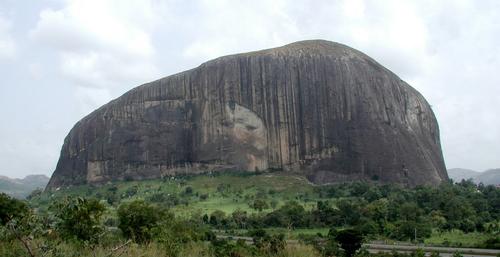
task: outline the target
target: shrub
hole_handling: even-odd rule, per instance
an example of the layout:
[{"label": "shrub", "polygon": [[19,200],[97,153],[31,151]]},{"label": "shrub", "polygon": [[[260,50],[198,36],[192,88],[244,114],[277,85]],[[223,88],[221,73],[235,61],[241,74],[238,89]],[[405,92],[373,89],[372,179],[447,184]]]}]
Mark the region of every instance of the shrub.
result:
[{"label": "shrub", "polygon": [[268,209],[269,207],[269,206],[266,201],[265,201],[261,199],[256,199],[251,205],[252,208],[256,210],[261,211],[264,209]]},{"label": "shrub", "polygon": [[285,239],[284,234],[268,235],[265,230],[259,229],[250,232],[251,237],[252,236],[254,244],[261,252],[275,255],[281,252],[285,249],[286,243]]},{"label": "shrub", "polygon": [[29,209],[26,203],[17,199],[11,197],[4,193],[0,193],[0,225],[4,225],[9,221],[15,218],[19,218],[21,217],[29,211]]},{"label": "shrub", "polygon": [[131,197],[137,194],[139,190],[138,187],[139,186],[133,186],[129,188],[125,191],[125,195],[130,198]]},{"label": "shrub", "polygon": [[206,194],[201,194],[199,197],[201,201],[207,200],[209,195],[205,193]]},{"label": "shrub", "polygon": [[186,196],[187,195],[192,195],[193,193],[193,188],[191,186],[187,186],[189,187],[186,187],[184,192]]},{"label": "shrub", "polygon": [[400,240],[406,240],[408,239],[413,240],[415,237],[415,229],[417,234],[417,240],[422,240],[420,239],[426,238],[430,236],[432,232],[431,226],[427,222],[423,221],[418,222],[412,221],[399,221],[395,223],[396,227],[391,237]]},{"label": "shrub", "polygon": [[100,221],[106,207],[96,199],[88,199],[79,197],[75,198],[68,197],[63,200],[52,205],[50,208],[54,213],[55,217],[57,218],[56,229],[64,238],[69,239],[73,238],[79,241],[84,241],[96,243],[99,235],[104,231],[104,229]]},{"label": "shrub", "polygon": [[167,215],[166,211],[140,200],[137,200],[132,202],[121,204],[118,210],[119,227],[123,233],[124,236],[139,243],[145,243],[151,241],[152,237],[152,233],[151,229],[162,219],[174,218],[172,217],[166,217]]},{"label": "shrub", "polygon": [[209,219],[209,223],[214,226],[218,227],[226,225],[227,221],[226,219],[226,215],[223,211],[219,210],[215,210],[215,211],[211,213]]},{"label": "shrub", "polygon": [[356,251],[361,248],[363,237],[361,233],[359,231],[351,229],[345,229],[347,230],[342,230],[336,233],[335,238],[335,239],[340,245],[344,252],[347,257],[353,256]]},{"label": "shrub", "polygon": [[497,234],[497,236],[493,236],[489,238],[483,243],[482,247],[486,248],[495,249],[500,249],[500,238]]},{"label": "shrub", "polygon": [[181,251],[187,243],[203,238],[198,232],[199,228],[194,227],[191,223],[184,221],[179,221],[172,218],[164,220],[152,229],[153,236],[155,241],[159,243],[168,256],[173,257],[178,256]]},{"label": "shrub", "polygon": [[152,195],[148,198],[148,200],[154,203],[161,203],[166,206],[168,207],[172,207],[180,204],[181,202],[178,196],[174,194],[170,194],[159,192],[161,193],[156,193]]},{"label": "shrub", "polygon": [[210,247],[213,253],[213,256],[218,257],[240,257],[247,256],[246,252],[247,253],[250,252],[251,247],[248,246],[243,243],[239,242],[235,244],[230,242],[230,241],[223,239],[218,239],[211,241],[211,245]]}]

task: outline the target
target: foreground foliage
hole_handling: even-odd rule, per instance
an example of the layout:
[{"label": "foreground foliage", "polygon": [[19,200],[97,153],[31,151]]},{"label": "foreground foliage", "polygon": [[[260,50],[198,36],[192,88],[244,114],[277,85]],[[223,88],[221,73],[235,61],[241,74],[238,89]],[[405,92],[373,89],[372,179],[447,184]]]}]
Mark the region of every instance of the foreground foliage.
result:
[{"label": "foreground foliage", "polygon": [[[145,256],[296,256],[296,249],[307,252],[307,256],[367,256],[360,243],[372,240],[393,240],[425,242],[437,245],[499,248],[500,189],[490,186],[476,185],[468,181],[457,183],[444,183],[438,187],[421,187],[407,189],[394,185],[380,185],[372,183],[358,183],[321,186],[312,186],[302,178],[275,174],[250,175],[237,173],[135,182],[122,182],[98,187],[88,186],[33,195],[28,202],[20,201],[0,193],[0,256],[138,256],[142,250]],[[243,240],[225,240],[219,236],[224,234],[231,236],[238,235],[252,238],[251,244]],[[291,238],[300,239],[298,245],[287,244],[286,240]]]},{"label": "foreground foliage", "polygon": [[75,198],[68,197],[61,201],[55,203],[50,207],[55,219],[55,228],[59,233],[61,237],[67,240],[74,240],[94,244],[98,242],[100,235],[104,232],[104,227],[101,223],[101,218],[105,210],[105,206],[96,199],[88,199],[79,197]]}]

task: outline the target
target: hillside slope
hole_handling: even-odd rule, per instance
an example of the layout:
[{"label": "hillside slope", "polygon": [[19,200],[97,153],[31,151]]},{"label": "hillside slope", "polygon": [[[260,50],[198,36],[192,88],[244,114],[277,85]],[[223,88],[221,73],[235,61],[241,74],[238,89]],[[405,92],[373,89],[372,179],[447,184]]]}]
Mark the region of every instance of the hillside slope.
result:
[{"label": "hillside slope", "polygon": [[44,175],[29,175],[22,179],[17,179],[9,178],[5,176],[0,176],[0,191],[17,198],[24,198],[30,194],[33,190],[38,189],[44,189],[50,179]]},{"label": "hillside slope", "polygon": [[473,178],[481,173],[473,170],[460,168],[451,168],[453,169],[448,169],[448,174],[449,178],[456,182],[460,182],[462,180],[467,180]]},{"label": "hillside slope", "polygon": [[461,180],[465,180],[472,179],[476,183],[482,183],[486,185],[500,185],[500,169],[492,169],[481,172],[474,171],[474,170],[458,168],[453,168],[448,170],[448,174],[451,179],[456,182],[460,182]]},{"label": "hillside slope", "polygon": [[472,178],[477,183],[482,183],[486,185],[500,185],[500,169],[490,169],[479,174]]}]

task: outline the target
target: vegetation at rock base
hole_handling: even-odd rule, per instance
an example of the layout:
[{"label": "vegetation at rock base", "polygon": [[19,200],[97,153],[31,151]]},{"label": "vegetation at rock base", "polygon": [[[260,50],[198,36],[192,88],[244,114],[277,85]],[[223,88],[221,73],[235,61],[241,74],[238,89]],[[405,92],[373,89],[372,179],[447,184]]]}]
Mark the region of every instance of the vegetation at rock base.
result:
[{"label": "vegetation at rock base", "polygon": [[[160,180],[119,182],[98,187],[84,186],[37,194],[28,201],[21,201],[0,193],[0,256],[354,256],[392,256],[396,253],[369,254],[361,245],[372,240],[422,242],[427,244],[446,246],[499,248],[500,190],[492,186],[476,185],[467,181],[456,183],[444,183],[438,187],[421,187],[407,189],[394,185],[383,185],[360,183],[314,186],[299,177],[281,175],[277,173],[252,175],[248,174],[229,173],[224,174],[169,178]],[[249,241],[230,239],[237,236],[253,239]],[[418,251],[411,256],[419,256]]]}]

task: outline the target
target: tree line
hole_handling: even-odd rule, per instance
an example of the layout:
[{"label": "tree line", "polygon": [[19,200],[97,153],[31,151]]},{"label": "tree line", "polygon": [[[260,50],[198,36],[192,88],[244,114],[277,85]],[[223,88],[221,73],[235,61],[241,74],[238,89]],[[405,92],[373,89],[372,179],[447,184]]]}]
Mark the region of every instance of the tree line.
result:
[{"label": "tree line", "polygon": [[[312,245],[322,256],[350,256],[356,253],[363,240],[384,237],[399,240],[422,240],[430,235],[433,230],[448,230],[457,229],[467,232],[476,231],[491,235],[483,247],[500,248],[499,231],[500,209],[500,190],[493,186],[476,185],[468,180],[456,184],[444,183],[437,187],[420,187],[408,189],[395,185],[380,185],[365,183],[354,183],[315,187],[315,196],[323,200],[317,200],[314,208],[307,208],[297,201],[289,201],[271,211],[268,197],[262,193],[253,199],[251,205],[257,212],[248,213],[242,210],[226,213],[218,210],[207,214],[194,213],[189,217],[176,217],[169,208],[159,202],[140,200],[127,201],[117,205],[116,211],[110,212],[109,202],[95,198],[67,197],[52,202],[46,212],[30,207],[28,202],[15,199],[0,193],[0,256],[59,256],[63,247],[94,252],[106,250],[103,256],[121,255],[130,244],[143,245],[156,244],[166,256],[178,256],[187,245],[198,242],[208,242],[209,256],[277,256],[284,251],[286,244],[284,236],[279,234],[269,234],[265,228],[330,228],[329,234],[302,238],[303,242]],[[213,230],[245,229],[253,239],[252,246],[240,241],[233,242],[217,238]],[[188,187],[184,193],[191,195],[195,189]]]}]

